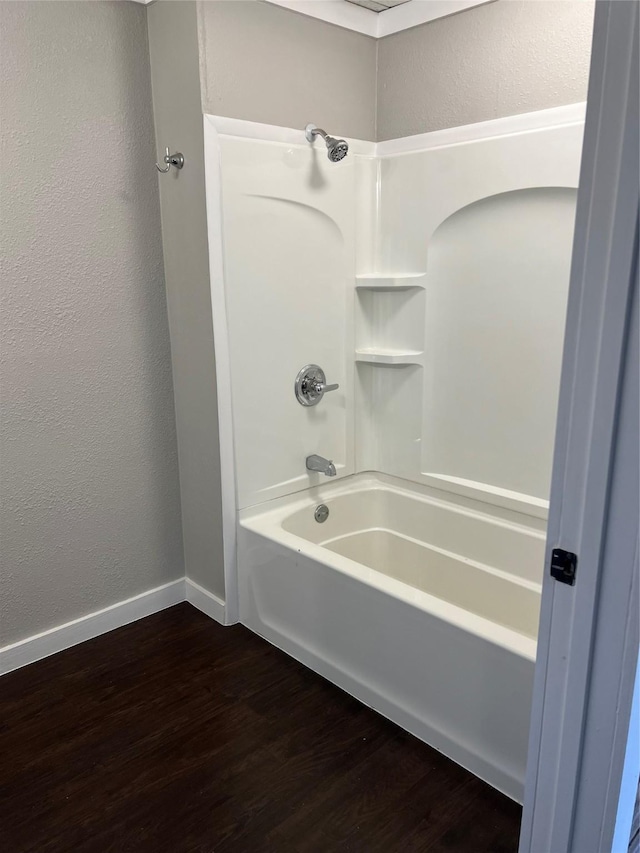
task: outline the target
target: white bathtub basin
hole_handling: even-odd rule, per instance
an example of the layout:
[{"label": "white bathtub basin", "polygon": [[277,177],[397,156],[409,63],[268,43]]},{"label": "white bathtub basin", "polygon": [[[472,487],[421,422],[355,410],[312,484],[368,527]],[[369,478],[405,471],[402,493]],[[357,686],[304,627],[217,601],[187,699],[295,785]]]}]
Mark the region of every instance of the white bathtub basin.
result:
[{"label": "white bathtub basin", "polygon": [[[518,801],[522,799],[545,536],[538,521],[504,511],[492,515],[470,501],[455,502],[437,492],[412,487],[386,477],[359,475],[272,502],[240,514],[238,557],[241,622]],[[329,506],[329,518],[323,525],[314,520],[314,510],[320,502]]]}]

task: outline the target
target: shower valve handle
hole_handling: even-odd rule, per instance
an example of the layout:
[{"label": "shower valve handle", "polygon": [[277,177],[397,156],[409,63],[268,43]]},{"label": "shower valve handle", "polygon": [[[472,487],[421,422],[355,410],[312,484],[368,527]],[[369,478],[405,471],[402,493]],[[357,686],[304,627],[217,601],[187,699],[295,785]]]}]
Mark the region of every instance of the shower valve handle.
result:
[{"label": "shower valve handle", "polygon": [[316,394],[322,394],[339,389],[339,383],[327,384],[317,382],[312,384],[313,389]]},{"label": "shower valve handle", "polygon": [[326,377],[322,368],[317,365],[309,364],[302,368],[297,375],[294,388],[296,397],[299,403],[303,406],[308,407],[317,405],[322,399],[325,393],[339,389],[338,383],[326,384]]}]

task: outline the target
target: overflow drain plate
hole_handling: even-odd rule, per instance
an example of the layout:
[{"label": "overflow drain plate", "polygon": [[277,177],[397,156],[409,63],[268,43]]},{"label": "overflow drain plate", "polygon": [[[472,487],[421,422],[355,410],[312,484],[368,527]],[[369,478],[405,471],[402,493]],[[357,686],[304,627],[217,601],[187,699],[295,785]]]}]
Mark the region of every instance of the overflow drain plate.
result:
[{"label": "overflow drain plate", "polygon": [[329,515],[329,509],[326,505],[322,504],[317,506],[314,513],[314,517],[317,523],[324,523],[327,519]]}]

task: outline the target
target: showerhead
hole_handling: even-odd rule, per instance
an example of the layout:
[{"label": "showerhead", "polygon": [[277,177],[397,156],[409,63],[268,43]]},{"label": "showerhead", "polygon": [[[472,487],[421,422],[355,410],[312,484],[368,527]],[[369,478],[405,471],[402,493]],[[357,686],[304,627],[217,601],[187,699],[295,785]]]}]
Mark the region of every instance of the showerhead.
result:
[{"label": "showerhead", "polygon": [[325,142],[327,149],[327,153],[328,159],[332,162],[338,162],[344,158],[348,152],[348,143],[343,139],[337,139],[329,135],[323,130],[312,124],[308,124],[305,129],[305,138],[311,143],[313,143],[317,135],[321,136]]},{"label": "showerhead", "polygon": [[337,162],[343,159],[348,154],[348,143],[342,139],[336,139],[332,137],[328,137],[325,141],[326,141],[328,152],[328,157],[330,161]]}]

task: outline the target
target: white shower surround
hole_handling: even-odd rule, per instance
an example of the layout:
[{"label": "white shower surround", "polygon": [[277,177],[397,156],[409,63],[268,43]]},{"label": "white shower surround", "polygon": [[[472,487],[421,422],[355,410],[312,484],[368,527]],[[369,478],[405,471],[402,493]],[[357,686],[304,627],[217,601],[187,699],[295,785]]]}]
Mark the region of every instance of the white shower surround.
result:
[{"label": "white shower surround", "polygon": [[[320,148],[313,154],[301,131],[205,116],[205,142],[213,314],[216,343],[222,460],[227,616],[236,613],[239,572],[241,621],[439,748],[517,800],[521,798],[535,640],[511,629],[509,642],[498,622],[478,644],[477,623],[460,625],[457,604],[439,602],[437,596],[364,565],[328,550],[284,528],[274,513],[289,513],[296,502],[314,503],[328,487],[363,495],[359,471],[377,470],[390,488],[412,491],[418,506],[425,491],[455,513],[470,508],[490,523],[527,531],[523,544],[541,539],[546,517],[546,496],[462,477],[423,463],[430,436],[421,431],[431,415],[427,405],[434,381],[424,338],[431,298],[426,239],[457,214],[488,197],[514,198],[521,191],[577,187],[584,105],[576,105],[378,144],[350,140],[350,156],[340,164],[329,164]],[[404,702],[395,679],[398,672],[419,683],[419,653],[406,665],[407,645],[419,636],[404,636],[401,625],[414,623],[416,611],[424,614],[425,635],[436,668],[454,659],[428,630],[441,622],[456,626],[469,664],[490,669],[496,701],[479,714],[480,720],[512,713],[520,741],[495,739],[486,741],[470,719],[444,734],[426,691]],[[357,614],[358,593],[373,601],[365,587],[376,591],[377,632],[387,638],[387,646],[370,655],[375,677],[368,676],[346,633],[341,656],[323,643],[312,621],[328,623],[346,599]],[[302,410],[293,399],[292,378],[306,361],[317,361],[341,387],[314,410]],[[334,458],[339,476],[332,485],[304,469],[304,456],[312,451]],[[559,369],[563,322],[554,305],[549,364]],[[458,550],[490,573],[498,566],[473,554],[473,544],[463,532]],[[325,584],[322,613],[304,590],[316,577]],[[556,377],[551,370],[545,418],[554,422]],[[534,442],[530,474],[552,462]],[[561,274],[568,260],[566,229],[557,242],[567,256],[545,274]],[[494,668],[481,650],[499,646],[501,664]],[[510,683],[523,701],[497,702],[501,689],[508,693]],[[268,587],[264,561],[281,566]],[[255,606],[256,598],[269,594],[269,613]],[[311,629],[301,638],[299,617],[304,613]],[[351,575],[351,598],[345,599],[344,575]],[[447,700],[447,679],[442,678],[437,691]],[[462,698],[468,705],[480,701],[473,691]],[[375,636],[372,623],[362,619],[359,626]],[[260,228],[246,227],[252,215],[258,218]],[[359,624],[354,615],[351,636],[358,637]],[[508,741],[514,754],[509,758],[502,748]]]}]

